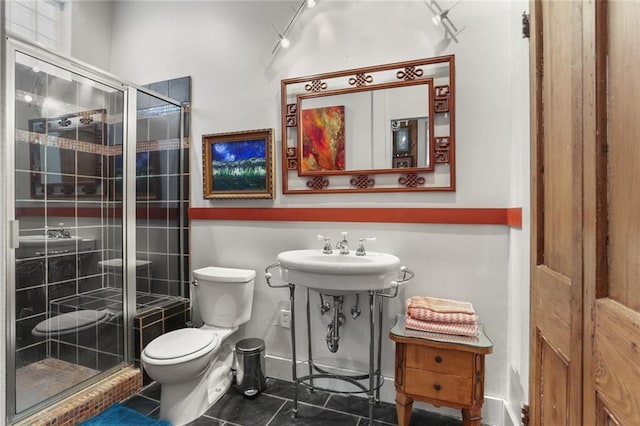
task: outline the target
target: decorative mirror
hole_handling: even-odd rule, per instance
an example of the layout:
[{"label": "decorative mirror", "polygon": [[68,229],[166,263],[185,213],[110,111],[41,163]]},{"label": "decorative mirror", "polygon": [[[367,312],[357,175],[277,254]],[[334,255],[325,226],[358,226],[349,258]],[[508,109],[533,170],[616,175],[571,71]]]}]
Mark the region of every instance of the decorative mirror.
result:
[{"label": "decorative mirror", "polygon": [[283,180],[283,194],[419,191],[455,191],[455,149],[454,55],[437,57],[281,80]]}]

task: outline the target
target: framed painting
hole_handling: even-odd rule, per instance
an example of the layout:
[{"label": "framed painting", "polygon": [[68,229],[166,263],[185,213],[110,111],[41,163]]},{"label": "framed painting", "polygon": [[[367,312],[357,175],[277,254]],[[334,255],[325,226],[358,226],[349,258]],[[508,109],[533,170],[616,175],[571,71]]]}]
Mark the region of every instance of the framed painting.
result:
[{"label": "framed painting", "polygon": [[394,157],[393,160],[393,168],[409,168],[413,167],[413,157],[411,156],[404,156],[400,157]]},{"label": "framed painting", "polygon": [[205,199],[274,199],[273,150],[274,129],[260,129],[254,130],[202,135],[203,148],[203,191]]},{"label": "framed painting", "polygon": [[334,106],[305,109],[301,111],[302,138],[299,149],[300,155],[299,172],[331,171],[345,170],[345,107],[341,106]]},{"label": "framed painting", "polygon": [[394,143],[394,153],[408,153],[410,148],[410,136],[409,127],[401,127],[393,131]]}]

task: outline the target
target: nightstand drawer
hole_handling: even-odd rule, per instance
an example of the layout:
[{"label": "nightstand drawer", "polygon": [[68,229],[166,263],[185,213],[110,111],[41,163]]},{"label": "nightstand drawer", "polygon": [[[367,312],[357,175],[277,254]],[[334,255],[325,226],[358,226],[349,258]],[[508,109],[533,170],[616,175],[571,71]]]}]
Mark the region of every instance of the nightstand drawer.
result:
[{"label": "nightstand drawer", "polygon": [[451,375],[441,374],[429,371],[407,368],[406,371],[406,381],[404,389],[406,393],[434,399],[468,405],[472,404],[472,378]]},{"label": "nightstand drawer", "polygon": [[457,351],[446,350],[416,345],[407,345],[406,364],[407,368],[412,368],[447,374],[468,375],[469,379],[472,375],[473,369],[473,353]]}]

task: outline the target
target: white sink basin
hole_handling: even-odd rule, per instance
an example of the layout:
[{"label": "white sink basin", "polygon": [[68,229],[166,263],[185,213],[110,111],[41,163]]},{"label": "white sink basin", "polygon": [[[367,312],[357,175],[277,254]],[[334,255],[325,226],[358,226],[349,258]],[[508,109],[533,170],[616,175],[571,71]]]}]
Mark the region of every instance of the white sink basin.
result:
[{"label": "white sink basin", "polygon": [[348,254],[339,254],[338,250],[330,254],[325,254],[320,250],[293,250],[280,253],[276,258],[279,263],[280,279],[285,282],[303,286],[328,295],[336,295],[373,290],[383,290],[392,286],[392,281],[397,280],[400,268],[400,259],[394,255],[376,252],[368,252],[363,256],[356,256],[354,251]]},{"label": "white sink basin", "polygon": [[75,246],[77,241],[79,241],[81,238],[77,236],[73,236],[69,238],[51,238],[44,235],[31,235],[29,236],[20,236],[19,241],[20,247],[28,248],[33,247],[44,247],[46,243],[49,247],[64,246]]}]

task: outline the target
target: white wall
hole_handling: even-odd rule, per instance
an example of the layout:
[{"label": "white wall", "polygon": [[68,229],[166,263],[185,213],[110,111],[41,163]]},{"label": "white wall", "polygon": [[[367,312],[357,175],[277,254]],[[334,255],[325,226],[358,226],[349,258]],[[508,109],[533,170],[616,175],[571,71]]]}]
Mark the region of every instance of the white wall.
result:
[{"label": "white wall", "polygon": [[511,116],[511,136],[512,142],[510,161],[510,206],[523,206],[523,229],[510,229],[508,297],[508,323],[507,384],[507,390],[505,410],[505,425],[519,425],[521,416],[521,403],[528,401],[529,354],[529,318],[530,202],[530,159],[529,142],[530,138],[529,111],[529,64],[528,39],[521,39],[521,25],[522,13],[529,10],[526,2],[512,2],[509,24],[512,35],[511,38],[516,41],[509,48],[511,80],[508,90],[510,104],[513,109]]},{"label": "white wall", "polygon": [[76,1],[71,2],[72,10],[72,24],[70,34],[71,56],[82,61],[104,70],[109,70],[111,59],[111,44],[112,12],[113,2],[109,0],[93,0],[89,1],[85,0]]},{"label": "white wall", "polygon": [[[192,221],[192,268],[215,265],[258,270],[252,320],[237,335],[265,337],[268,355],[287,358],[291,352],[287,333],[275,324],[277,309],[288,297],[287,291],[268,288],[262,275],[265,267],[274,262],[278,251],[321,246],[314,236],[320,232],[337,239],[340,231],[348,231],[352,242],[360,236],[376,236],[375,250],[396,253],[416,274],[416,279],[386,308],[385,336],[394,315],[402,311],[402,298],[413,295],[432,295],[472,301],[494,344],[494,353],[488,356],[485,392],[489,400],[504,401],[511,418],[526,395],[528,368],[528,94],[527,41],[520,38],[519,14],[528,7],[527,2],[487,1],[463,1],[449,15],[458,27],[466,27],[459,37],[460,42],[442,48],[442,32],[431,24],[431,14],[422,1],[353,1],[324,1],[301,15],[290,34],[292,46],[271,56],[277,37],[272,25],[284,29],[299,3],[267,1],[134,1],[114,2],[110,72],[140,84],[188,75],[192,77],[191,143],[192,205],[196,207],[333,207],[337,206],[444,207],[525,207],[524,228],[518,231],[501,226],[203,221]],[[457,192],[438,193],[284,196],[279,192],[275,201],[210,201],[202,199],[201,134],[274,127],[280,141],[279,117],[280,79],[431,56],[456,54]],[[341,332],[344,340],[338,353],[343,365],[366,359],[362,338],[366,316],[353,321],[349,317]],[[323,355],[327,318],[321,318],[314,307],[314,347]],[[383,338],[383,374],[393,375],[393,343]],[[484,414],[488,423],[503,424],[503,407]],[[280,188],[280,150],[277,144],[276,188]],[[299,348],[307,347],[301,338]]]}]

